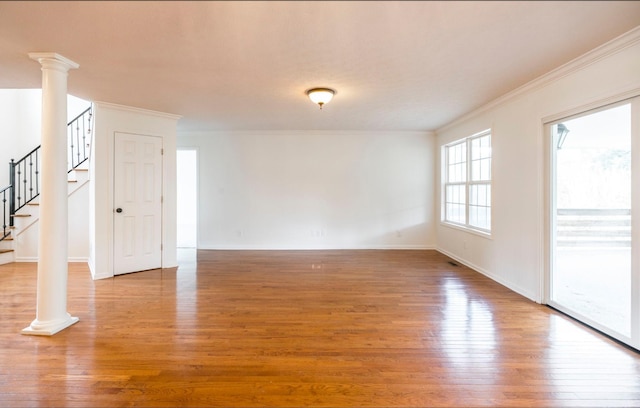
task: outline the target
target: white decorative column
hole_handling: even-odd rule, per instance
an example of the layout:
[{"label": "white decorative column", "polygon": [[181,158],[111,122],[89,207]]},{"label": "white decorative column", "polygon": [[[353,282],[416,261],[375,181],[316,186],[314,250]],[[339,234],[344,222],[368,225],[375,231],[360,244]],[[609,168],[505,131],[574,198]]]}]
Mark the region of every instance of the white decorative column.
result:
[{"label": "white decorative column", "polygon": [[29,327],[22,330],[22,334],[50,336],[76,323],[79,319],[67,313],[68,245],[68,200],[67,159],[67,82],[68,70],[80,67],[76,63],[55,53],[30,53],[29,57],[39,62],[42,66],[42,123],[39,212],[39,241],[38,252],[36,317]]}]

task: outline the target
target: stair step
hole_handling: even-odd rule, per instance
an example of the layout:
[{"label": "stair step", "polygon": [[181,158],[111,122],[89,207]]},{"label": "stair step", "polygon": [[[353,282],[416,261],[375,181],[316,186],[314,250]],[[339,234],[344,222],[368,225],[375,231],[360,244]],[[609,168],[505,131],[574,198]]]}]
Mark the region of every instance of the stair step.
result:
[{"label": "stair step", "polygon": [[13,250],[0,250],[0,265],[6,264],[14,262],[15,254],[14,256]]},{"label": "stair step", "polygon": [[31,214],[14,214],[10,216],[13,217],[20,218],[23,217],[31,217]]}]

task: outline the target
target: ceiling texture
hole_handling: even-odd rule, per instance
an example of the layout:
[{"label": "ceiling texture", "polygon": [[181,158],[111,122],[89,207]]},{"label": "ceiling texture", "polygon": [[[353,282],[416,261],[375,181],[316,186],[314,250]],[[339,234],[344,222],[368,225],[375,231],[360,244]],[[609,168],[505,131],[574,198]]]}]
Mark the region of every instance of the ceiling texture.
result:
[{"label": "ceiling texture", "polygon": [[[56,52],[80,64],[80,68],[69,72],[69,93],[86,100],[107,102],[180,115],[179,130],[434,130],[640,25],[640,1],[371,1],[237,1],[85,1],[0,1],[0,88],[41,88],[40,65],[28,57],[28,52]],[[304,94],[311,87],[332,87],[338,93],[321,112]]]}]

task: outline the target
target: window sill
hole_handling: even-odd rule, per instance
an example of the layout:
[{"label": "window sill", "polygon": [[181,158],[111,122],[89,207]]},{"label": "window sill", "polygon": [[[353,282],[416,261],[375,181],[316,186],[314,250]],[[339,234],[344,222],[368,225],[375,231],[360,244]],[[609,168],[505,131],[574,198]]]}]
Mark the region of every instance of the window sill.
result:
[{"label": "window sill", "polygon": [[448,222],[444,221],[440,221],[440,225],[453,229],[454,229],[465,232],[482,237],[486,239],[492,240],[492,236],[490,232],[486,232],[481,230],[479,230]]}]

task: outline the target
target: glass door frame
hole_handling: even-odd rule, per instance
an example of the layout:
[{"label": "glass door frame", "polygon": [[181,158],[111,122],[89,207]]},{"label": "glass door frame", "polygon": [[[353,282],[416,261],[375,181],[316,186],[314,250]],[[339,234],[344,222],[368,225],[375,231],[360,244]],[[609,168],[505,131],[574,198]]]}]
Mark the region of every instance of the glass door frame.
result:
[{"label": "glass door frame", "polygon": [[[626,95],[594,103],[542,119],[544,147],[545,198],[544,213],[544,261],[545,269],[542,275],[543,303],[548,305],[640,351],[640,95],[637,91],[634,95]],[[625,104],[631,104],[631,242],[631,309],[630,313],[631,321],[631,333],[629,337],[616,332],[574,311],[568,309],[556,303],[551,300],[552,282],[552,270],[555,264],[556,230],[556,159],[555,137],[553,133],[553,127],[561,122],[589,115]]]}]

